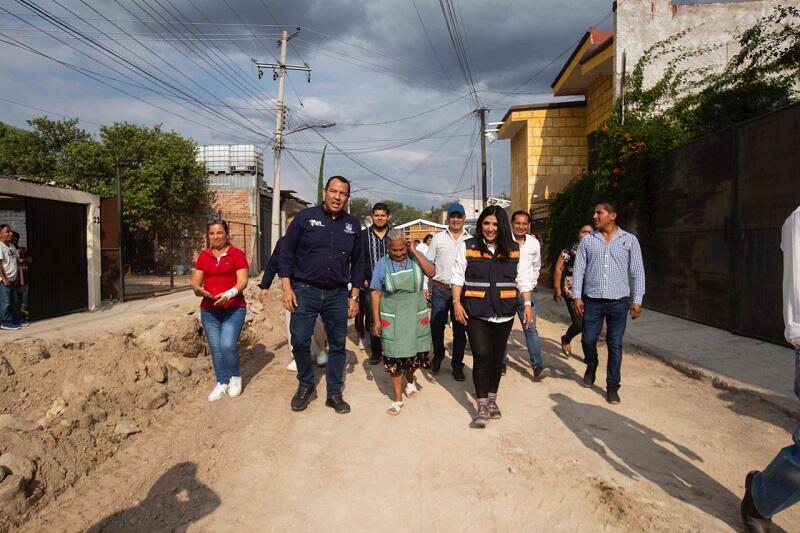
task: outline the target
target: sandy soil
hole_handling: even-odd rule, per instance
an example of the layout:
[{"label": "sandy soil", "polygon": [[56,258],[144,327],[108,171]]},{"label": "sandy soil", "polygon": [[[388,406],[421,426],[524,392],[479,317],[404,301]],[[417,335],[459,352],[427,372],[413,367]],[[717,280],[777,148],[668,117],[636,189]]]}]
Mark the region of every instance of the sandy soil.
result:
[{"label": "sandy soil", "polygon": [[[188,358],[193,373],[188,378],[167,371],[168,404],[156,410],[139,409],[135,393],[127,414],[107,398],[100,408],[107,414],[87,438],[70,444],[74,460],[84,470],[55,484],[49,473],[16,525],[28,531],[376,531],[740,531],[738,509],[745,472],[764,466],[789,439],[795,422],[757,399],[711,388],[643,355],[626,353],[620,406],[608,406],[599,387],[584,389],[578,384],[584,368],[578,357],[559,358],[557,343],[564,325],[538,318],[546,361],[555,374],[541,382],[533,382],[521,332],[516,325],[509,347],[512,361],[498,398],[504,416],[484,430],[468,429],[472,408],[470,372],[465,383],[456,383],[448,373],[420,375],[421,391],[396,418],[385,414],[391,385],[382,368],[366,364],[366,355],[349,342],[346,398],[354,408],[350,415],[336,415],[318,398],[305,413],[291,413],[288,402],[296,386],[295,375],[284,370],[290,357],[276,303],[263,310],[243,353],[244,395],[210,404],[205,398],[213,382],[207,357]],[[52,437],[31,438],[39,432],[0,431],[0,452],[8,450],[10,434],[18,445],[40,441],[36,462],[44,473],[50,444],[58,457],[71,438],[50,429]],[[29,404],[0,404],[4,411],[32,420],[50,406],[52,395]],[[780,514],[775,523],[787,531],[800,531],[800,508]],[[142,430],[123,439],[110,430],[129,414]],[[61,359],[60,373],[76,363],[63,350],[17,374]],[[113,356],[123,362],[137,352],[118,345]],[[90,463],[82,463],[85,450],[93,450]],[[114,366],[101,375],[114,375]]]}]

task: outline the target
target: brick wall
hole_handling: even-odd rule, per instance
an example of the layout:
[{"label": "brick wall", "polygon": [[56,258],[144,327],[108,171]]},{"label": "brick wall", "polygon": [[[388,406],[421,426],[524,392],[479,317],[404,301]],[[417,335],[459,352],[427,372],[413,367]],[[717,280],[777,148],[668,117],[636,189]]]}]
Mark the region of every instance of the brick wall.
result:
[{"label": "brick wall", "polygon": [[212,202],[212,208],[215,214],[229,223],[230,240],[233,245],[245,251],[249,264],[256,265],[257,261],[256,255],[258,234],[256,224],[256,213],[258,206],[254,204],[253,192],[246,190],[216,190]]}]

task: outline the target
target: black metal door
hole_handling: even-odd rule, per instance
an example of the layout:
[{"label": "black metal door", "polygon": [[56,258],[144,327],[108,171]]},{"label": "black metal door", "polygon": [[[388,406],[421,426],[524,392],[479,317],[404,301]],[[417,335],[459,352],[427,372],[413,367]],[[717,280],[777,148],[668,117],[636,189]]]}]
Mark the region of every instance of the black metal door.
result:
[{"label": "black metal door", "polygon": [[88,305],[88,282],[87,249],[86,236],[87,230],[85,205],[38,199],[26,199],[26,210],[27,241],[29,253],[33,261],[29,269],[30,276],[29,289],[29,305],[31,318],[39,319],[87,309]]}]

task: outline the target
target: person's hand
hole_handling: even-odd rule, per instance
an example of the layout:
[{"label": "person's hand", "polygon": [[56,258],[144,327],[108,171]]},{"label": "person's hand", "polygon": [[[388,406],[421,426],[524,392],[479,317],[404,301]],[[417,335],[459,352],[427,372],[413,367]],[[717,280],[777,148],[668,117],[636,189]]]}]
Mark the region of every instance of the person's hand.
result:
[{"label": "person's hand", "polygon": [[410,235],[405,237],[405,243],[410,252],[411,251],[416,251],[414,244],[414,242]]},{"label": "person's hand", "polygon": [[363,285],[365,289],[368,288],[369,288],[369,280],[364,280]]},{"label": "person's hand", "polygon": [[553,296],[554,301],[558,303],[562,303],[562,293],[560,289],[554,289]]},{"label": "person's hand", "polygon": [[296,308],[298,304],[296,295],[292,288],[284,288],[284,294],[283,292],[282,302],[285,309],[291,313],[293,313]]},{"label": "person's hand", "polygon": [[382,326],[380,322],[381,321],[375,321],[372,326],[372,332],[373,336],[380,337],[381,335]]},{"label": "person's hand", "polygon": [[262,304],[266,304],[268,300],[269,293],[269,289],[261,289],[258,299]]},{"label": "person's hand", "polygon": [[456,321],[465,326],[466,326],[468,321],[468,317],[466,312],[461,302],[453,302],[453,309]]},{"label": "person's hand", "polygon": [[430,301],[430,293],[429,289],[425,288],[424,290],[423,288],[423,294],[426,301]]},{"label": "person's hand", "polygon": [[214,300],[213,306],[217,307],[221,307],[228,303],[229,299],[225,294],[226,293],[222,292],[215,295],[213,296]]},{"label": "person's hand", "polygon": [[358,301],[352,299],[352,298],[348,297],[348,318],[350,319],[355,318],[358,313],[359,309],[359,305]]},{"label": "person's hand", "polygon": [[639,304],[632,304],[630,307],[630,313],[631,317],[634,321],[636,319],[640,316],[641,310],[641,305]]},{"label": "person's hand", "polygon": [[574,300],[573,305],[576,311],[579,316],[583,316],[584,314],[584,302],[579,298],[578,298]]},{"label": "person's hand", "polygon": [[527,306],[527,304],[524,308],[524,325],[526,330],[531,328],[535,321],[534,313],[532,306]]},{"label": "person's hand", "polygon": [[3,285],[4,285],[7,287],[11,286],[11,280],[7,278],[2,280]]}]

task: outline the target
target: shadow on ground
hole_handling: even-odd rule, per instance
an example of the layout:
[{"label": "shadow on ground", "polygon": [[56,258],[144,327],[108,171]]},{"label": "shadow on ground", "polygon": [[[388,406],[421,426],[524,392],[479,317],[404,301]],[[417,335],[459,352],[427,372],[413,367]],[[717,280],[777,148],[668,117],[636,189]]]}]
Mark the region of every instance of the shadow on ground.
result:
[{"label": "shadow on ground", "polygon": [[741,527],[739,512],[740,498],[732,493],[724,486],[697,467],[694,463],[702,463],[703,459],[685,446],[629,418],[599,406],[577,402],[563,394],[557,393],[549,395],[555,403],[553,410],[561,420],[579,439],[585,446],[609,463],[617,472],[632,479],[644,478],[655,484],[672,497],[693,506],[702,512],[720,520],[735,530]]},{"label": "shadow on ground", "polygon": [[196,479],[197,465],[192,462],[183,462],[173,466],[156,481],[142,502],[135,506],[112,514],[90,527],[87,531],[92,533],[160,531],[185,532],[190,525],[215,511],[222,503],[216,493]]}]

